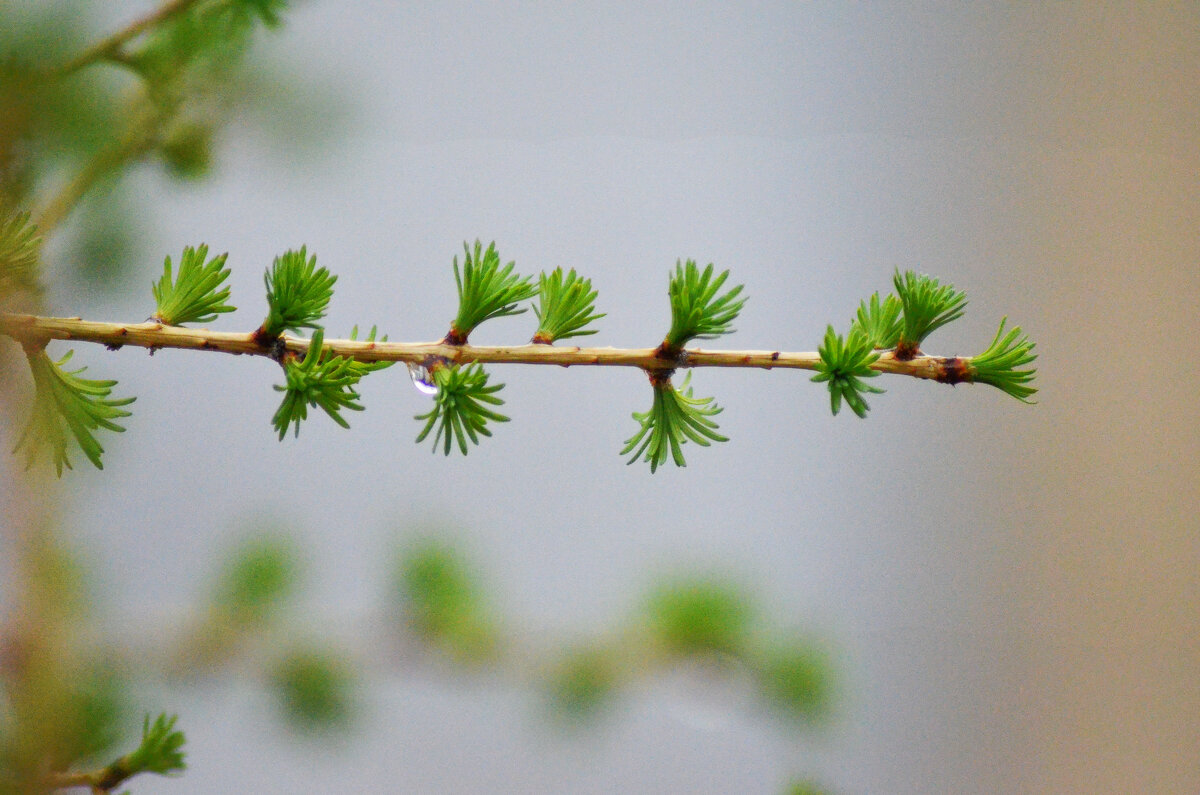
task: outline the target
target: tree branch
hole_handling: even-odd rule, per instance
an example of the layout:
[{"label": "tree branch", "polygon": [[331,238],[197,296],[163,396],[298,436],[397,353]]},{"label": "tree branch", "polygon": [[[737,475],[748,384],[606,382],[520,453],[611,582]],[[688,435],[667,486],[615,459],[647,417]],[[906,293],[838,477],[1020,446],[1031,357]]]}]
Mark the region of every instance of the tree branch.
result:
[{"label": "tree branch", "polygon": [[[430,357],[456,363],[486,363],[573,366],[628,366],[650,371],[665,371],[679,368],[716,367],[816,370],[821,360],[818,352],[789,352],[765,350],[719,350],[685,349],[677,359],[663,359],[657,348],[567,347],[533,344],[514,346],[449,345],[443,342],[396,342],[326,339],[323,347],[334,354],[362,362],[397,361],[423,365]],[[151,349],[170,348],[213,351],[276,358],[278,349],[262,342],[252,333],[223,332],[164,325],[155,321],[126,324],[28,315],[0,313],[0,332],[28,347],[43,347],[50,339],[98,343],[111,347],[129,345]],[[870,368],[882,372],[950,383],[963,382],[962,358],[921,355],[904,362],[885,350]],[[280,339],[286,350],[302,356],[309,349],[309,340],[284,334]]]},{"label": "tree branch", "polygon": [[60,74],[69,75],[93,63],[116,55],[122,46],[147,30],[186,10],[200,0],[171,0],[152,12],[136,20],[85,51],[58,69]]}]

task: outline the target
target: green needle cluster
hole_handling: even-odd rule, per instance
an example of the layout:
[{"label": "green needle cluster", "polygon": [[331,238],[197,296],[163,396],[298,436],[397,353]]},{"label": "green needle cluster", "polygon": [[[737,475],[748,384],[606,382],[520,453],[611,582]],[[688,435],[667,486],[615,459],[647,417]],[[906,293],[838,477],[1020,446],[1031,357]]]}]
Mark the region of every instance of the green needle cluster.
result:
[{"label": "green needle cluster", "polygon": [[510,262],[501,269],[499,255],[493,241],[485,252],[477,239],[473,254],[470,247],[464,242],[464,261],[461,271],[456,256],[453,265],[459,300],[459,310],[446,339],[452,344],[464,344],[473,330],[486,320],[523,313],[525,309],[516,309],[517,303],[535,296],[537,289],[531,282],[531,277],[522,277],[513,272],[516,263]]},{"label": "green needle cluster", "polygon": [[356,402],[360,395],[354,391],[362,374],[362,366],[349,359],[338,356],[328,356],[323,351],[323,329],[316,329],[304,359],[290,359],[285,361],[286,385],[274,387],[285,395],[272,421],[282,441],[290,424],[298,437],[300,423],[307,418],[308,406],[319,407],[341,427],[348,428],[349,424],[341,414],[342,409],[361,411],[364,407]]},{"label": "green needle cluster", "polygon": [[298,332],[305,328],[318,329],[317,321],[325,316],[337,277],[330,274],[326,268],[316,266],[316,256],[308,256],[305,246],[298,251],[292,250],[275,259],[272,268],[264,275],[269,312],[262,325],[262,334],[269,338],[277,337],[288,329]]},{"label": "green needle cluster", "polygon": [[889,294],[881,300],[878,291],[867,300],[861,301],[851,327],[857,327],[862,331],[874,349],[885,349],[894,347],[899,340],[903,326],[901,315],[903,306],[901,300],[893,294]]},{"label": "green needle cluster", "polygon": [[873,349],[872,343],[859,326],[854,326],[846,338],[834,332],[833,326],[828,326],[823,343],[819,348],[821,361],[817,367],[818,374],[812,377],[812,382],[827,382],[830,394],[832,414],[838,415],[843,399],[860,418],[865,418],[869,407],[863,396],[863,392],[884,393],[883,389],[866,384],[862,379],[880,375],[869,366],[880,357]]},{"label": "green needle cluster", "polygon": [[672,324],[664,342],[664,349],[677,352],[693,339],[711,339],[734,332],[732,325],[745,302],[745,298],[738,299],[744,285],[738,285],[718,296],[718,293],[730,274],[727,269],[713,279],[714,267],[711,263],[701,272],[694,260],[687,260],[686,264],[677,263],[675,272],[670,281],[669,292],[672,316]]},{"label": "green needle cluster", "polygon": [[148,713],[144,719],[142,738],[139,748],[119,761],[118,765],[128,770],[126,777],[143,772],[149,772],[165,775],[182,772],[186,767],[182,748],[186,741],[184,733],[174,729],[178,715],[160,714],[151,725]]},{"label": "green needle cluster", "polygon": [[8,294],[21,290],[36,292],[40,291],[37,275],[38,267],[38,253],[41,242],[36,226],[30,223],[30,213],[26,211],[12,216],[6,220],[0,222],[0,300]]},{"label": "green needle cluster", "polygon": [[228,254],[222,254],[206,261],[208,247],[202,244],[196,248],[184,247],[180,262],[178,276],[173,281],[171,257],[166,257],[163,276],[156,284],[152,284],[152,290],[156,303],[156,310],[152,317],[166,325],[179,326],[189,322],[208,323],[216,319],[218,314],[235,311],[235,307],[226,303],[230,293],[229,287],[219,289],[230,273],[230,269],[223,269]]},{"label": "green needle cluster", "polygon": [[652,380],[654,399],[651,409],[644,413],[633,413],[633,417],[640,425],[639,431],[626,442],[622,455],[631,454],[628,464],[632,464],[645,454],[643,460],[649,462],[652,473],[670,457],[677,466],[686,467],[681,445],[690,440],[703,447],[709,447],[711,441],[724,442],[727,438],[717,433],[718,424],[710,418],[723,410],[710,398],[695,398],[689,385],[692,373],[688,373],[678,390],[668,380]]},{"label": "green needle cluster", "polygon": [[950,285],[941,285],[938,279],[911,271],[906,271],[902,276],[897,268],[893,280],[896,292],[902,305],[902,331],[895,345],[897,358],[909,360],[920,352],[920,344],[930,333],[963,315],[967,300],[965,292],[957,290]]},{"label": "green needle cluster", "polygon": [[445,455],[449,455],[453,441],[457,443],[458,448],[464,456],[468,453],[467,439],[473,444],[479,444],[479,435],[491,437],[491,431],[486,427],[489,422],[507,422],[509,418],[486,407],[503,405],[504,401],[494,394],[503,388],[503,384],[488,385],[488,375],[479,364],[466,365],[443,365],[432,370],[431,375],[437,387],[433,409],[414,418],[427,421],[415,441],[421,443],[436,426],[433,447],[435,453],[440,443]]},{"label": "green needle cluster", "polygon": [[47,451],[60,477],[64,466],[73,469],[67,454],[68,433],[73,437],[81,450],[97,469],[103,469],[101,458],[103,451],[93,432],[99,429],[121,432],[125,429],[114,421],[132,414],[120,408],[134,402],[135,398],[108,399],[116,380],[91,380],[78,377],[86,368],[68,371],[62,369],[74,353],[70,351],[58,362],[52,361],[43,350],[26,353],[35,386],[33,414],[14,448],[14,453],[24,448],[27,469]]},{"label": "green needle cluster", "polygon": [[1035,361],[1038,356],[1031,352],[1035,346],[1018,326],[1005,333],[1006,316],[1001,322],[996,336],[985,352],[968,360],[971,378],[975,382],[990,384],[1023,402],[1030,403],[1029,397],[1037,392],[1037,388],[1030,385],[1036,376],[1036,368],[1018,369]]},{"label": "green needle cluster", "polygon": [[594,313],[594,304],[598,294],[592,287],[590,279],[579,277],[573,268],[565,276],[560,266],[549,274],[540,274],[538,293],[540,306],[534,306],[534,311],[539,320],[539,326],[532,339],[533,343],[550,344],[558,340],[594,334],[598,331],[585,327],[606,315]]}]

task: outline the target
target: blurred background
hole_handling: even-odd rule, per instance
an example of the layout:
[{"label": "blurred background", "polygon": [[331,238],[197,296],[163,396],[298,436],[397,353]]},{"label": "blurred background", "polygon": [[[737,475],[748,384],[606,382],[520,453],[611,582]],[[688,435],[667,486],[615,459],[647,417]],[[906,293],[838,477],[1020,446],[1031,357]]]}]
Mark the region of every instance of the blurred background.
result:
[{"label": "blurred background", "polygon": [[[495,367],[511,421],[463,459],[412,443],[429,403],[398,366],[367,379],[348,432],[317,415],[281,444],[270,427],[282,374],[267,360],[77,345],[74,361],[138,398],[124,436],[108,435],[103,473],[79,459],[61,481],[24,478],[19,458],[4,458],[0,502],[9,545],[30,513],[49,513],[86,573],[89,628],[130,665],[132,712],[179,712],[189,770],[178,781],[143,775],[129,785],[135,793],[346,791],[463,792],[777,792],[805,780],[833,793],[1200,792],[1200,567],[1197,370],[1191,363],[1200,295],[1200,8],[1182,5],[494,4],[312,3],[287,11],[280,31],[258,33],[236,90],[199,109],[173,160],[161,151],[92,191],[47,240],[45,314],[136,322],[154,310],[148,284],[186,244],[228,251],[235,312],[210,327],[249,332],[265,313],[261,275],[279,253],[303,245],[339,277],[326,328],[333,337],[376,324],[395,341],[440,339],[456,311],[451,261],[466,240],[492,241],[522,274],[572,266],[593,280],[604,317],[588,345],[654,346],[668,327],[667,272],[680,257],[728,268],[751,297],[725,347],[815,350],[828,323],[844,331],[859,300],[889,287],[894,268],[921,270],[968,291],[968,313],[923,346],[938,355],[981,353],[1005,314],[1038,342],[1038,404],[1026,407],[994,389],[881,378],[869,418],[829,414],[827,391],[800,372],[696,371],[696,392],[717,397],[728,443],[689,451],[687,469],[626,466],[618,453],[652,398],[642,373],[596,368]],[[154,3],[6,3],[12,51],[33,41],[72,54],[147,13]],[[324,702],[344,726],[315,733],[282,718],[276,691],[304,678],[308,651],[277,665],[267,648],[316,648],[319,687],[350,695]],[[817,683],[771,692],[766,652],[799,637]],[[23,423],[29,375],[9,362],[2,442],[11,449]],[[471,341],[496,344],[527,340],[535,321],[528,315],[487,323]],[[160,657],[182,642],[195,660],[228,654],[230,662],[181,675]],[[546,691],[604,700],[581,721],[547,706]],[[90,90],[122,97],[120,69],[99,65]],[[237,564],[259,561],[245,582],[278,584],[267,595],[238,590]],[[4,564],[6,616],[21,601],[18,571]],[[585,650],[565,680],[551,661],[569,647]],[[63,165],[46,176],[47,196],[73,172]],[[799,693],[801,721],[787,716],[787,693]]]}]

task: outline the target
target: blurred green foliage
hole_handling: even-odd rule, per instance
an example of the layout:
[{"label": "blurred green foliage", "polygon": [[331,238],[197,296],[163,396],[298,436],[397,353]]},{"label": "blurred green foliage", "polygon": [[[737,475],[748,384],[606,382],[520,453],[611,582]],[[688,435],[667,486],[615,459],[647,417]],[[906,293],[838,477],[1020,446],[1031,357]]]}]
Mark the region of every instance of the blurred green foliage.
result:
[{"label": "blurred green foliage", "polygon": [[0,4],[0,189],[0,210],[9,211],[27,208],[27,200],[40,183],[60,168],[114,142],[121,89],[133,82],[127,77],[116,77],[112,72],[86,71],[65,78],[52,72],[52,68],[84,48],[86,40],[97,35],[88,29],[86,14],[72,13],[60,2],[35,5]]},{"label": "blurred green foliage", "polygon": [[785,795],[832,795],[831,791],[822,787],[816,783],[810,780],[800,780],[790,784],[785,791]]},{"label": "blurred green foliage", "polygon": [[36,534],[24,540],[20,585],[24,586],[17,597],[15,613],[0,640],[0,789],[7,783],[37,780],[48,770],[61,770],[105,755],[120,739],[129,704],[124,673],[113,661],[109,653],[86,642],[78,628],[88,619],[91,601],[84,567],[70,550],[48,534]]},{"label": "blurred green foliage", "polygon": [[65,257],[72,277],[94,289],[101,291],[117,292],[134,286],[135,269],[131,264],[136,262],[147,241],[145,228],[135,221],[144,210],[128,184],[114,179],[105,179],[81,199],[66,240]]},{"label": "blurred green foliage", "polygon": [[299,555],[292,541],[282,534],[268,534],[252,537],[244,541],[229,555],[219,577],[213,599],[216,606],[240,623],[256,624],[265,621],[280,604],[293,593],[299,579]]},{"label": "blurred green foliage", "polygon": [[498,631],[487,607],[475,575],[469,568],[463,556],[452,546],[436,540],[428,539],[419,542],[402,554],[398,566],[398,595],[415,630],[461,661],[481,661],[493,655],[497,648]]},{"label": "blurred green foliage", "polygon": [[[398,558],[392,599],[399,598],[409,627],[421,638],[454,659],[538,676],[558,714],[583,722],[595,717],[625,684],[688,656],[720,656],[723,671],[746,670],[757,680],[766,702],[783,713],[810,721],[827,714],[832,701],[832,662],[819,646],[796,637],[767,641],[750,593],[730,580],[716,575],[664,577],[651,589],[637,613],[598,639],[570,646],[529,647],[517,636],[502,638],[479,577],[457,546],[427,536],[406,546]],[[300,585],[301,556],[288,536],[275,531],[255,533],[233,548],[215,577],[208,616],[195,630],[186,666],[224,663],[241,657],[261,665],[287,724],[303,734],[322,734],[349,726],[356,712],[359,683],[353,658],[324,646],[293,646],[283,610]],[[21,780],[45,774],[30,761],[52,759],[52,769],[64,771],[104,759],[119,742],[128,712],[128,681],[94,652],[79,657],[90,662],[76,665],[63,647],[45,640],[29,648],[26,675],[16,687],[6,680],[7,711],[0,715],[0,779]],[[86,774],[90,780],[119,783],[141,771],[174,773],[183,769],[182,734],[174,729],[174,719],[163,715],[144,726],[140,749]],[[64,613],[80,613],[87,604],[80,569],[69,556],[49,550],[40,556],[40,600]],[[255,646],[241,643],[255,632]]]},{"label": "blurred green foliage", "polygon": [[17,214],[5,220],[0,216],[0,301],[10,294],[19,290],[37,293],[41,291],[37,273],[37,261],[41,240],[27,212]]},{"label": "blurred green foliage", "polygon": [[646,602],[645,613],[650,631],[668,652],[681,655],[709,652],[739,653],[744,648],[755,612],[748,594],[733,584],[714,578],[686,578],[666,581],[652,590]]},{"label": "blurred green foliage", "polygon": [[341,656],[330,651],[306,649],[291,652],[278,661],[270,677],[285,716],[294,727],[306,732],[331,730],[345,725],[352,718],[355,678],[348,662]]},{"label": "blurred green foliage", "polygon": [[214,130],[209,125],[199,122],[184,122],[171,131],[160,146],[160,152],[165,168],[170,175],[180,180],[198,180],[208,175],[213,163]]},{"label": "blurred green foliage", "polygon": [[[49,0],[39,3],[0,3],[0,218],[32,210],[35,222],[47,237],[71,217],[66,247],[57,250],[69,272],[94,288],[116,290],[127,284],[126,276],[139,253],[146,225],[136,222],[147,210],[124,180],[136,163],[160,163],[162,175],[191,182],[210,174],[220,131],[236,115],[250,115],[276,133],[280,124],[271,111],[256,112],[273,103],[275,91],[294,106],[296,93],[277,75],[253,74],[248,57],[258,29],[279,27],[288,4],[283,0],[200,0],[179,4],[145,28],[116,36],[102,16],[135,22],[128,14],[68,0]],[[283,114],[312,113],[318,101],[308,96],[305,107],[287,109]]]},{"label": "blurred green foliage", "polygon": [[809,720],[816,720],[827,716],[833,701],[833,665],[829,655],[816,644],[791,640],[770,646],[757,661],[757,674],[762,692],[771,705],[788,715]]},{"label": "blurred green foliage", "polygon": [[178,717],[173,715],[160,714],[152,724],[148,714],[144,719],[141,743],[135,751],[119,760],[112,766],[127,777],[143,772],[150,772],[166,775],[180,772],[186,768],[182,748],[186,741],[183,733],[174,728]]},{"label": "blurred green foliage", "polygon": [[611,650],[598,646],[582,646],[569,650],[557,663],[550,676],[549,689],[554,707],[562,713],[575,717],[590,717],[612,698],[620,677],[617,663]]},{"label": "blurred green foliage", "polygon": [[39,670],[28,670],[18,679],[10,679],[4,720],[0,722],[0,776],[6,770],[13,778],[22,779],[37,776],[39,765],[61,771],[72,765],[95,760],[113,748],[121,738],[128,709],[125,682],[112,667],[100,661],[88,662],[78,668],[47,662],[37,654],[28,663],[39,666]]}]

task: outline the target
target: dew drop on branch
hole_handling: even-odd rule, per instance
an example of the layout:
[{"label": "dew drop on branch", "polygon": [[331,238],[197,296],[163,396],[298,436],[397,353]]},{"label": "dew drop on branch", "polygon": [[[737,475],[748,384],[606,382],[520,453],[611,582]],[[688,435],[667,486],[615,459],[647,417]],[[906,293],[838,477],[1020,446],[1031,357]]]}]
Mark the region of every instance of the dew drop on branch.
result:
[{"label": "dew drop on branch", "polygon": [[420,392],[426,395],[432,396],[437,394],[438,388],[427,368],[420,364],[410,363],[406,363],[411,378],[416,389]]}]

